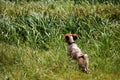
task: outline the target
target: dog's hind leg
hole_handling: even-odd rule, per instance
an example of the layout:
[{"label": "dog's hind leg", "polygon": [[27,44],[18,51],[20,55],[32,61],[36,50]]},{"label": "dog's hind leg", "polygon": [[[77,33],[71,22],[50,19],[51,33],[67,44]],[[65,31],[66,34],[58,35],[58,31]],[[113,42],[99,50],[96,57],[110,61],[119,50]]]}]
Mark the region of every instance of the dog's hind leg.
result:
[{"label": "dog's hind leg", "polygon": [[82,67],[82,71],[88,73],[89,69],[88,70],[88,65],[89,61],[88,56],[89,55],[85,54],[84,55],[78,58],[77,61],[78,59],[78,64],[81,69]]}]

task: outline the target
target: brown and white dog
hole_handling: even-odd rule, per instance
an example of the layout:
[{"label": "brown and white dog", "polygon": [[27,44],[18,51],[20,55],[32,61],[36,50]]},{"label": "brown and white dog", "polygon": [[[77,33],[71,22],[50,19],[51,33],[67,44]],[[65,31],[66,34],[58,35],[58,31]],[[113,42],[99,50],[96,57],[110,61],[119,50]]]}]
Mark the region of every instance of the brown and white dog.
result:
[{"label": "brown and white dog", "polygon": [[76,43],[75,45],[75,40],[79,37],[75,34],[65,34],[64,38],[65,38],[66,43],[68,44],[67,48],[68,56],[70,56],[70,58],[77,60],[79,67],[81,67],[84,72],[88,73],[88,61],[89,63],[88,59],[88,55],[87,54],[83,54],[81,51],[81,50],[77,45]]}]

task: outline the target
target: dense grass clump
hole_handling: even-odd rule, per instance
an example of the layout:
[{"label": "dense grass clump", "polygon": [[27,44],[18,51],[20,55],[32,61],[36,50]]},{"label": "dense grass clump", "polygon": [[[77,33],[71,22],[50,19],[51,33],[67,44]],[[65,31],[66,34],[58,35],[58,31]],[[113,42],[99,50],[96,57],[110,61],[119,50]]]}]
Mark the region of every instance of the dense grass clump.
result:
[{"label": "dense grass clump", "polygon": [[[67,80],[107,80],[105,79],[112,80],[118,80],[120,73],[120,58],[119,60],[120,54],[120,31],[119,33],[120,27],[120,8],[119,1],[115,0],[91,0],[93,1],[87,0],[80,0],[82,1],[70,0],[65,1],[63,0],[57,1],[51,0],[47,1],[41,0],[25,0],[27,1],[11,0],[7,1],[1,0],[0,3],[0,60],[0,79],[5,80],[7,79],[12,80],[48,80],[48,79],[52,80],[56,79]],[[76,33],[79,38],[76,42],[83,52],[84,53],[88,53],[90,60],[90,65],[91,73],[86,75],[79,70],[76,62],[68,58],[66,54],[66,46],[64,40],[64,33]]]}]

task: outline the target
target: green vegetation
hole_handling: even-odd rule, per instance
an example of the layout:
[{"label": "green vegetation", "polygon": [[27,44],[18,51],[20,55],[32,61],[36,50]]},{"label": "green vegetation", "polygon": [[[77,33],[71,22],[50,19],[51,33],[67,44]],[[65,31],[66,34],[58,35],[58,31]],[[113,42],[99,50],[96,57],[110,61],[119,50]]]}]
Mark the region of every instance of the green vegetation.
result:
[{"label": "green vegetation", "polygon": [[[120,22],[120,1],[118,0],[61,0],[23,0],[0,0],[0,80],[119,80],[120,78]],[[69,59],[66,52],[66,45],[64,41],[64,33],[76,33],[79,38],[76,43],[77,43],[84,53],[88,53],[90,60],[90,73],[86,74],[79,70],[76,61]]]}]

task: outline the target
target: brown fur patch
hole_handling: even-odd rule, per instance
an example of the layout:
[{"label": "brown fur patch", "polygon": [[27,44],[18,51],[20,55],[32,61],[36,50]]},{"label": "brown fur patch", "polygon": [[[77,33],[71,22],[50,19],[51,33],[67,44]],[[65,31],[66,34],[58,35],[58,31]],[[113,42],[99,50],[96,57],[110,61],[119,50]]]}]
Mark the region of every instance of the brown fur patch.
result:
[{"label": "brown fur patch", "polygon": [[75,40],[79,37],[75,34],[70,34],[68,33],[64,35],[65,40],[67,43],[68,39],[67,41],[68,37],[73,36],[74,41]]}]

